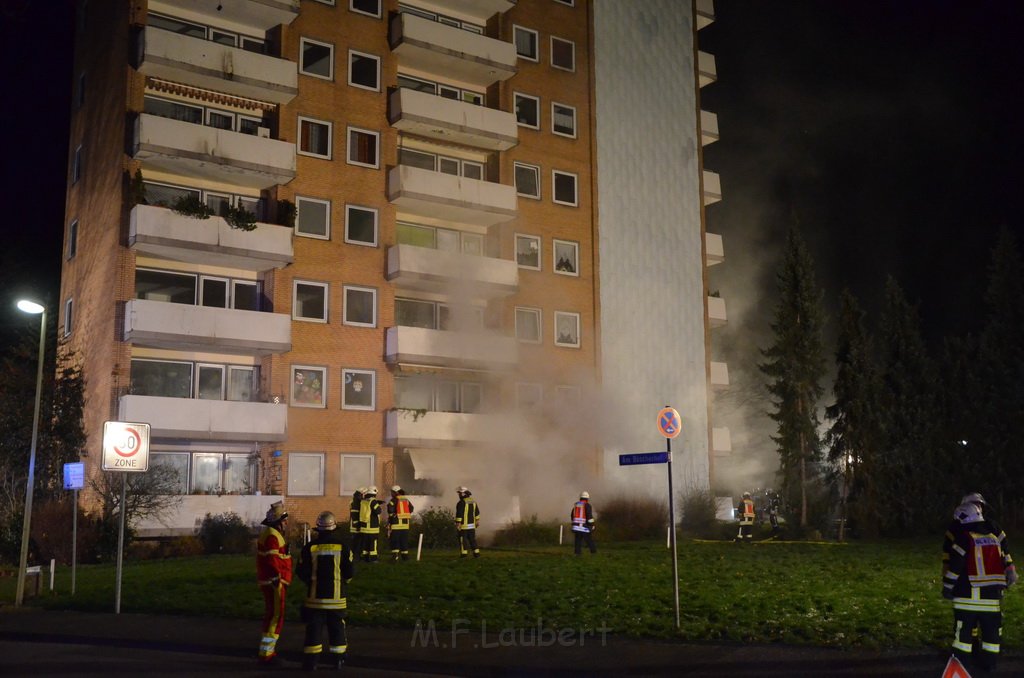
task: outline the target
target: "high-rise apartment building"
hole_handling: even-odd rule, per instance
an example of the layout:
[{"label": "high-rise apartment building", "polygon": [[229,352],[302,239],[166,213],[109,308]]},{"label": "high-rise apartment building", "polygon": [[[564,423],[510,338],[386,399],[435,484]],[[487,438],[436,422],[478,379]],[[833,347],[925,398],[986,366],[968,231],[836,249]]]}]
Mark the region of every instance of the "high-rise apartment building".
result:
[{"label": "high-rise apartment building", "polygon": [[710,361],[709,328],[725,315],[720,299],[708,296],[705,267],[722,259],[721,241],[704,229],[704,206],[720,198],[717,175],[702,169],[701,146],[717,139],[717,119],[699,108],[699,87],[714,79],[714,59],[696,48],[697,30],[714,19],[710,0],[408,0],[81,0],[78,9],[61,327],[85,368],[89,470],[97,473],[103,421],[147,422],[152,426],[151,465],[168,469],[168,491],[183,495],[178,513],[148,527],[189,531],[204,514],[233,511],[251,520],[263,516],[270,495],[284,497],[292,515],[308,521],[324,508],[343,512],[354,489],[398,484],[427,503],[452,503],[456,484],[474,488],[493,526],[505,518],[559,509],[584,486],[649,485],[652,493],[664,493],[664,470],[617,467],[617,453],[664,449],[654,416],[667,403],[682,412],[685,433],[673,444],[678,487],[708,487],[718,432],[710,425],[708,392],[725,366]]}]

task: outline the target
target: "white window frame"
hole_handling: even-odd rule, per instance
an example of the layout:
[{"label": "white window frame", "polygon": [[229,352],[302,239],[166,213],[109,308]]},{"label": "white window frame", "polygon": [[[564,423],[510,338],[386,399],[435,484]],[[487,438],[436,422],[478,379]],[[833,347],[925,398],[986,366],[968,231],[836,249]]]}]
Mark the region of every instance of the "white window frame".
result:
[{"label": "white window frame", "polygon": [[[542,121],[541,108],[541,101],[540,97],[527,94],[520,92],[513,92],[513,114],[516,115],[516,121],[518,126],[530,129],[540,130]],[[531,125],[520,121],[517,113],[518,107],[518,102],[519,98],[531,100],[535,103],[537,121],[537,125]]]},{"label": "white window frame", "polygon": [[[539,62],[540,50],[539,32],[519,25],[513,24],[513,44],[516,48],[516,54],[518,58],[533,62]],[[516,33],[520,31],[526,33],[532,34],[534,42],[535,53],[533,57],[522,54],[518,51],[518,43],[516,39]]]},{"label": "white window frame", "polygon": [[376,14],[372,14],[354,7],[354,0],[350,0],[349,5],[349,10],[355,13],[376,18],[381,18],[382,6],[382,0],[376,0],[377,8]]},{"label": "white window frame", "polygon": [[[543,256],[542,249],[542,237],[523,233],[514,233],[514,256],[517,266],[524,269],[540,271],[543,268],[542,263]],[[519,263],[518,250],[519,252],[518,243],[521,238],[536,242],[537,258],[537,267]]]},{"label": "white window frame", "polygon": [[[298,279],[293,279],[292,306],[292,319],[296,321],[324,324],[328,323],[329,311],[329,284],[321,282]],[[297,316],[297,294],[299,285],[324,288],[324,297],[323,318],[321,319],[302,316]]]},{"label": "white window frame", "polygon": [[[575,277],[579,277],[579,270],[580,266],[579,259],[579,242],[556,239],[552,239],[552,271],[559,275]],[[572,263],[574,264],[574,271],[563,271],[557,269],[559,258],[558,254],[559,245],[572,247],[573,253]]]},{"label": "white window frame", "polygon": [[[348,83],[350,86],[365,90],[379,92],[381,84],[381,59],[379,56],[351,49],[348,52]],[[372,87],[359,83],[353,82],[352,73],[353,60],[355,56],[372,59],[376,63],[375,74],[376,85]]]},{"label": "white window frame", "polygon": [[[342,300],[343,307],[342,316],[344,325],[359,327],[368,327],[373,328],[377,326],[377,289],[370,287],[354,285],[343,285]],[[372,293],[373,301],[372,319],[370,323],[366,323],[348,320],[348,293],[350,290],[355,291]]]},{"label": "white window frame", "polygon": [[[576,72],[575,53],[575,42],[567,39],[552,35],[549,41],[549,59],[551,67],[568,72]],[[555,55],[554,46],[555,41],[570,44],[572,51],[572,63],[571,67],[566,67],[555,63],[554,56]]]},{"label": "white window frame", "polygon": [[[581,342],[581,323],[580,314],[576,312],[562,311],[554,311],[553,334],[554,342],[555,346],[571,348],[580,348]],[[576,343],[559,341],[558,329],[559,331],[559,320],[566,317],[575,320],[575,325]]]},{"label": "white window frame", "polygon": [[[333,44],[326,42],[305,37],[300,37],[299,62],[298,66],[300,74],[324,80],[333,81],[334,77],[335,48]],[[305,70],[304,71],[303,64],[304,47],[306,43],[318,46],[329,48],[329,70],[327,76]]]},{"label": "white window frame", "polygon": [[[533,307],[515,306],[515,334],[517,341],[522,343],[541,344],[543,335],[543,313],[541,309]],[[520,336],[519,325],[519,312],[529,313],[537,318],[537,335],[536,339],[524,338]]]},{"label": "white window frame", "polygon": [[[551,106],[551,132],[556,135],[573,139],[577,138],[577,130],[578,126],[577,117],[577,111],[576,107],[561,103],[552,101]],[[556,129],[556,107],[570,110],[572,113],[572,133],[561,132]]]},{"label": "white window frame", "polygon": [[[376,474],[376,456],[372,454],[340,453],[339,478],[339,488],[340,496],[348,496],[354,493],[358,488],[367,484],[373,484]],[[355,486],[348,487],[344,484],[346,479],[345,467],[346,459],[352,458],[362,460],[369,459],[370,463],[370,476],[369,481],[359,480]]]},{"label": "white window frame", "polygon": [[[375,411],[376,407],[376,394],[375,390],[376,382],[376,373],[374,370],[350,368],[342,368],[342,374],[341,395],[342,405],[342,409],[347,410],[370,411]],[[349,376],[356,375],[370,375],[370,395],[371,405],[369,406],[348,404],[346,397],[346,386]]]},{"label": "white window frame", "polygon": [[539,166],[526,163],[514,162],[513,180],[515,180],[516,169],[521,168],[533,170],[536,175],[536,185],[537,191],[536,195],[521,192],[517,182],[516,187],[517,195],[536,200],[542,200],[542,180],[541,167]]},{"label": "white window frame", "polygon": [[[379,212],[377,208],[354,204],[345,204],[345,229],[344,240],[346,243],[369,247],[375,247],[378,245],[379,223]],[[349,233],[350,214],[352,210],[368,212],[372,213],[373,217],[373,242],[351,239]]]},{"label": "white window frame", "polygon": [[[351,165],[375,169],[379,169],[380,163],[380,132],[363,128],[348,126],[346,133],[346,162]],[[375,148],[375,156],[373,164],[366,163],[352,159],[352,150],[353,146],[351,142],[353,133],[363,133],[371,135],[376,139]]]},{"label": "white window frame", "polygon": [[70,336],[73,330],[74,316],[74,305],[73,298],[70,297],[64,301],[64,321],[63,336],[66,337]]},{"label": "white window frame", "polygon": [[[295,201],[296,211],[295,224],[294,228],[296,236],[316,239],[327,240],[331,240],[331,201],[307,196],[296,196]],[[302,203],[316,203],[326,206],[325,215],[326,222],[324,235],[320,235],[306,232],[300,230],[300,219],[302,208]]]},{"label": "white window frame", "polygon": [[[321,409],[325,409],[327,405],[327,390],[328,384],[327,380],[328,374],[328,367],[312,365],[292,364],[289,369],[288,396],[289,405],[293,407]],[[320,372],[321,386],[320,391],[321,395],[319,403],[304,403],[296,401],[294,388],[296,372],[297,370],[312,371]]]},{"label": "white window frame", "polygon": [[66,255],[66,259],[71,260],[77,255],[77,244],[79,225],[79,219],[75,217],[69,224],[68,229]]},{"label": "white window frame", "polygon": [[[578,174],[554,169],[552,171],[552,203],[563,205],[577,207],[579,200]],[[573,202],[568,202],[557,199],[556,184],[558,175],[572,177],[573,181]]]},{"label": "white window frame", "polygon": [[[324,485],[325,455],[322,453],[314,453],[292,452],[288,454],[288,477],[286,493],[290,496],[324,496]],[[293,462],[298,462],[307,459],[315,459],[319,461],[318,488],[312,491],[304,489],[300,490],[294,487],[292,481],[292,470],[291,466]]]},{"label": "white window frame", "polygon": [[[333,143],[333,122],[322,120],[306,116],[298,115],[296,142],[296,154],[329,160],[332,159]],[[315,152],[302,150],[302,124],[305,122],[316,125],[322,125],[327,127],[327,154],[323,155]]]}]

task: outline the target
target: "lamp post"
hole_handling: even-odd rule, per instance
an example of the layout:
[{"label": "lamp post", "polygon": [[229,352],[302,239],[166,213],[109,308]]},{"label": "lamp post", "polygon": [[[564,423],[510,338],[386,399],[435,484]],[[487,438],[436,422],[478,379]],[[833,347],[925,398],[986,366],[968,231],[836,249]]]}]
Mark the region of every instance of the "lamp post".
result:
[{"label": "lamp post", "polygon": [[17,307],[25,313],[41,314],[35,403],[25,503],[22,537],[15,606],[21,606],[23,601],[26,576],[28,549],[29,544],[37,441],[40,410],[45,343],[46,325],[46,311],[45,307],[35,302],[23,299],[17,302]]}]

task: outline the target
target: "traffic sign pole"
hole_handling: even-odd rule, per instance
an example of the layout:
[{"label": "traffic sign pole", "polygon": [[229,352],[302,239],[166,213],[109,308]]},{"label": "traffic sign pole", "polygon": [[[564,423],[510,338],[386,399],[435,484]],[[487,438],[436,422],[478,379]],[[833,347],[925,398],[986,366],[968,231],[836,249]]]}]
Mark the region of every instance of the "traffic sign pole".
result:
[{"label": "traffic sign pole", "polygon": [[666,438],[668,460],[667,464],[670,525],[670,541],[672,550],[673,564],[673,578],[675,610],[675,626],[678,631],[680,627],[679,581],[676,535],[676,529],[674,508],[673,489],[672,461],[671,450],[671,438]]},{"label": "traffic sign pole", "polygon": [[127,473],[147,472],[149,465],[149,447],[151,428],[148,423],[135,423],[108,421],[104,423],[103,453],[101,467],[102,471],[116,471],[122,474],[122,485],[120,503],[120,512],[115,589],[115,615],[120,613],[124,534],[126,518],[126,495]]},{"label": "traffic sign pole", "polygon": [[126,485],[127,473],[122,473],[122,486],[120,502],[120,513],[117,562],[116,569],[115,604],[115,615],[120,613],[122,573],[123,552],[126,504]]}]

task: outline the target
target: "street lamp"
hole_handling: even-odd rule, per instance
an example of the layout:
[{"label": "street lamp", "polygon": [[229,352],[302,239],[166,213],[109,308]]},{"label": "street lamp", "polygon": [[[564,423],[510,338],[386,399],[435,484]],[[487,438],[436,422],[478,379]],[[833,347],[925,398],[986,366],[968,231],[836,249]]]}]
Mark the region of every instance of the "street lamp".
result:
[{"label": "street lamp", "polygon": [[27,483],[20,557],[15,606],[21,606],[23,601],[26,576],[32,507],[37,439],[40,410],[45,343],[46,327],[46,311],[45,307],[33,301],[22,299],[17,302],[17,307],[23,312],[41,315],[37,373],[35,404]]}]

